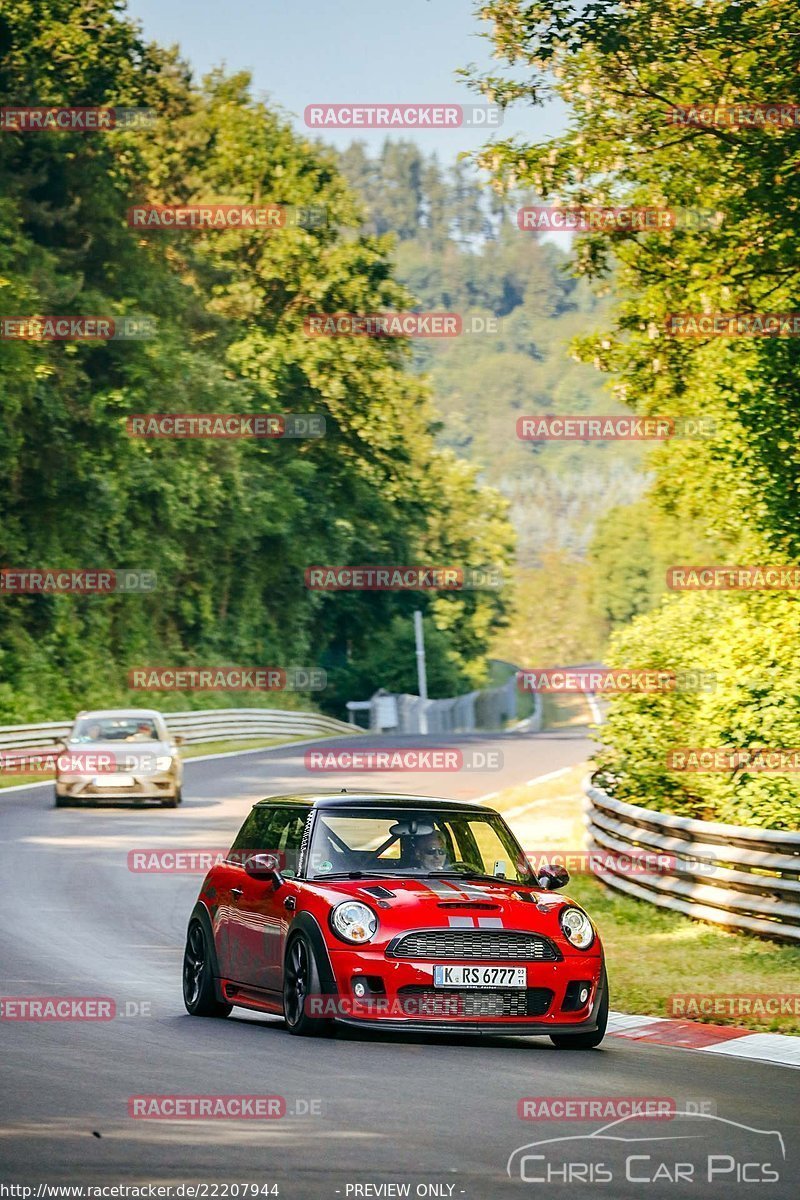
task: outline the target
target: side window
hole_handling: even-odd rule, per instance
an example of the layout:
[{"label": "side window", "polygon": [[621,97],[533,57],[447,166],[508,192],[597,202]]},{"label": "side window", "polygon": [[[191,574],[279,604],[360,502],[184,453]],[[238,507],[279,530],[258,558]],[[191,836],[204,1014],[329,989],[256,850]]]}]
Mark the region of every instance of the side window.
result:
[{"label": "side window", "polygon": [[236,852],[254,850],[272,853],[279,857],[280,870],[290,876],[296,875],[300,848],[308,813],[305,809],[291,808],[274,808],[265,806],[253,810],[240,831],[231,849],[232,855],[238,859]]},{"label": "side window", "polygon": [[266,837],[273,810],[265,808],[254,808],[240,830],[231,848],[231,851],[267,849]]}]

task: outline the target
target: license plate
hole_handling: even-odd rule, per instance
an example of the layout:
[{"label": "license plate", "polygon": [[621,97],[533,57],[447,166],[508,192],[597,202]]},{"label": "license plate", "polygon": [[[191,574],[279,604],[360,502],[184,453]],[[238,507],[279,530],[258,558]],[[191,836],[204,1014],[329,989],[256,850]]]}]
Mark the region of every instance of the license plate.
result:
[{"label": "license plate", "polygon": [[121,774],[113,774],[103,775],[94,777],[93,786],[107,788],[122,788],[135,786],[135,781],[133,775]]},{"label": "license plate", "polygon": [[434,987],[487,988],[524,988],[528,985],[526,967],[501,967],[484,965],[475,967],[455,966],[434,966]]}]

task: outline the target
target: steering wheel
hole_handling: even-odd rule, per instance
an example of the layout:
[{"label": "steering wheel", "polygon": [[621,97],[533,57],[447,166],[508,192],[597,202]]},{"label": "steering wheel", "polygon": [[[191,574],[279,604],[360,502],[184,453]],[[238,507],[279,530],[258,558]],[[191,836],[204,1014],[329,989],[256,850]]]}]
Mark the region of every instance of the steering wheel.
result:
[{"label": "steering wheel", "polygon": [[482,874],[481,869],[474,865],[463,860],[456,860],[449,864],[449,868],[457,869],[458,870],[462,869],[466,871],[477,871]]}]

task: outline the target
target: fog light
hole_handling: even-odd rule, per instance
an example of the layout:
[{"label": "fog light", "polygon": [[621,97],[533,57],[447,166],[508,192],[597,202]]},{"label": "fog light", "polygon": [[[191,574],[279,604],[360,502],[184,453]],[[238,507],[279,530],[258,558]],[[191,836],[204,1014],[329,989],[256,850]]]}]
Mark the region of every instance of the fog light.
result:
[{"label": "fog light", "polygon": [[588,1000],[589,994],[589,989],[585,987],[580,990],[579,998],[581,1005],[585,1005]]},{"label": "fog light", "polygon": [[365,996],[367,992],[367,988],[364,982],[358,981],[353,984],[353,992],[355,996],[360,998]]}]

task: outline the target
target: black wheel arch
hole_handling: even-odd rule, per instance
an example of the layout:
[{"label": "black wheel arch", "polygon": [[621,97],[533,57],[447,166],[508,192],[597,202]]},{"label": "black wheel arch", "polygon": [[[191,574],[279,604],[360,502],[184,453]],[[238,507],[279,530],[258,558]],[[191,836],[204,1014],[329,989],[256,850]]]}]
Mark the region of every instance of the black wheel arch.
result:
[{"label": "black wheel arch", "polygon": [[308,939],[315,954],[321,989],[324,994],[338,995],[338,991],[328,949],[321,929],[315,918],[307,912],[299,912],[292,921],[287,932],[286,941],[287,947],[294,933],[303,932]]},{"label": "black wheel arch", "polygon": [[194,919],[198,919],[204,929],[210,954],[215,990],[220,1001],[226,1002],[226,998],[222,994],[220,984],[221,974],[216,949],[211,918],[207,908],[202,902],[198,901],[191,913],[189,927]]}]

